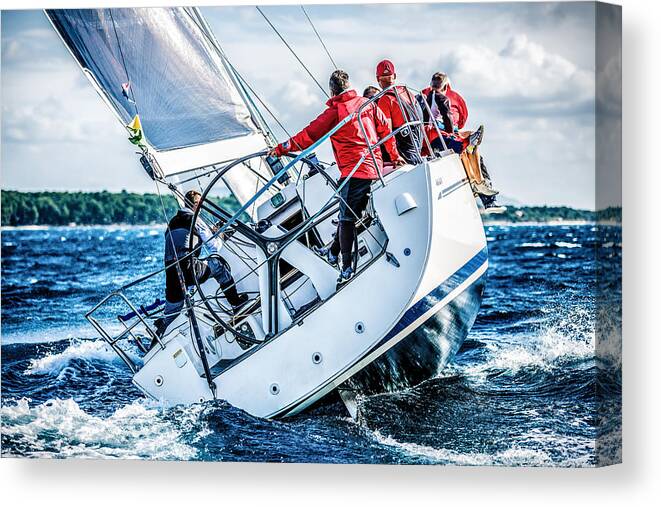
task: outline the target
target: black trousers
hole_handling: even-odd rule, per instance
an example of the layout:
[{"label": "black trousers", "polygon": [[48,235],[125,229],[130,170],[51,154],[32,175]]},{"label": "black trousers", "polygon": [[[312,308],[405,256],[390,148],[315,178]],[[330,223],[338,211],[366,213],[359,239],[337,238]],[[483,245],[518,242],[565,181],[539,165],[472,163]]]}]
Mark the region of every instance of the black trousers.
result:
[{"label": "black trousers", "polygon": [[[166,300],[172,303],[176,303],[184,300],[186,288],[195,285],[195,279],[202,283],[208,279],[211,273],[210,269],[206,262],[201,261],[194,257],[183,260],[179,265],[183,275],[185,287],[182,287],[176,264],[166,268]],[[171,261],[165,264],[173,262]]]},{"label": "black trousers", "polygon": [[[330,249],[331,253],[335,256],[342,254],[342,265],[344,269],[350,266],[353,246],[355,239],[355,223],[359,219],[366,208],[369,201],[372,180],[354,178],[350,178],[340,192],[340,208],[338,228],[333,242]],[[338,182],[340,185],[347,179],[341,178]]]}]

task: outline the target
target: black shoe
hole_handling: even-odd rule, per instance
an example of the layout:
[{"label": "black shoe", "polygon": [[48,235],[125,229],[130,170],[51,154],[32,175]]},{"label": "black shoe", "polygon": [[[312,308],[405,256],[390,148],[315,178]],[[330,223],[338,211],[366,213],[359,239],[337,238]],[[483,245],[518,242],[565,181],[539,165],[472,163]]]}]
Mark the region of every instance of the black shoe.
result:
[{"label": "black shoe", "polygon": [[338,268],[338,256],[334,256],[331,251],[330,247],[321,247],[321,248],[314,246],[313,251],[318,255],[322,257],[333,267]]},{"label": "black shoe", "polygon": [[338,286],[339,285],[345,283],[350,279],[353,277],[354,273],[353,268],[350,266],[341,271],[340,275],[337,281]]},{"label": "black shoe", "polygon": [[498,214],[503,213],[507,211],[507,207],[498,204],[494,198],[494,200],[484,205],[484,214]]},{"label": "black shoe", "polygon": [[235,315],[239,314],[242,308],[248,303],[250,299],[248,295],[244,293],[241,293],[237,295],[236,301],[232,303],[233,314]]}]

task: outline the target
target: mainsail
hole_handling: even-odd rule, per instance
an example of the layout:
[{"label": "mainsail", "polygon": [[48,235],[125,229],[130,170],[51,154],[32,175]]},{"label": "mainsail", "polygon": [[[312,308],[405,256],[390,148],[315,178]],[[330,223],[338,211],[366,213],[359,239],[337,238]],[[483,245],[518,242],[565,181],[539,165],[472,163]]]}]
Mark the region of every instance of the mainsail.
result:
[{"label": "mainsail", "polygon": [[[198,10],[194,8],[123,8],[119,9],[82,9],[46,10],[47,14],[57,32],[99,92],[125,126],[138,115],[144,137],[143,142],[165,176],[181,173],[193,169],[223,162],[266,148],[268,136],[258,112],[251,107],[235,73],[214,45],[214,39]],[[247,170],[227,177],[226,183],[242,202],[255,190],[255,174]]]}]

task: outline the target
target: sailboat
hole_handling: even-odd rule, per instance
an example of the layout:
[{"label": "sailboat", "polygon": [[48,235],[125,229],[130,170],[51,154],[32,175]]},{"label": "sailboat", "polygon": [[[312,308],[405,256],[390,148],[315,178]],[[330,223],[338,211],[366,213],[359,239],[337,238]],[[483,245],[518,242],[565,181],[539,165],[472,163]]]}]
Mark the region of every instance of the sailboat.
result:
[{"label": "sailboat", "polygon": [[[453,358],[473,325],[481,303],[488,263],[485,230],[464,169],[457,155],[449,150],[427,155],[421,164],[385,169],[373,185],[369,205],[357,225],[353,263],[356,273],[347,283],[337,284],[338,270],[317,252],[333,238],[339,203],[336,165],[318,160],[316,155],[349,117],[305,151],[278,159],[268,155],[276,141],[261,110],[267,107],[227,57],[198,8],[145,8],[135,9],[47,10],[48,19],[91,83],[138,148],[138,159],[158,190],[175,196],[182,206],[184,193],[194,188],[203,195],[193,223],[203,222],[223,241],[220,251],[210,251],[208,244],[190,245],[196,256],[220,256],[230,267],[237,289],[251,298],[237,313],[230,307],[216,280],[196,281],[186,295],[186,307],[161,335],[153,324],[164,309],[149,291],[134,290],[163,275],[164,267],[111,292],[85,315],[89,321],[131,370],[133,383],[148,397],[171,405],[223,400],[258,417],[277,418],[295,415],[335,391],[354,415],[359,396],[410,387],[438,374]],[[412,117],[395,133],[409,134],[423,120]],[[235,207],[225,206],[218,196],[230,192]],[[386,89],[365,105],[371,105]]]}]

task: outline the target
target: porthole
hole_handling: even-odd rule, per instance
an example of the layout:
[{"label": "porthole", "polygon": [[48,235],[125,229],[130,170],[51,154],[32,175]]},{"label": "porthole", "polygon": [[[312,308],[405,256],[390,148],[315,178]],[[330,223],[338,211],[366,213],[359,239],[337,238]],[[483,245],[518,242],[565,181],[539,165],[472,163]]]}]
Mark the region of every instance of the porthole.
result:
[{"label": "porthole", "polygon": [[411,249],[407,247],[407,248],[404,249],[403,252],[405,256],[410,256],[411,254]]},{"label": "porthole", "polygon": [[312,362],[315,364],[319,364],[322,362],[323,358],[321,353],[319,352],[314,352],[312,356]]},{"label": "porthole", "polygon": [[364,332],[365,328],[365,327],[364,323],[359,321],[355,325],[355,329],[356,333],[361,334]]},{"label": "porthole", "polygon": [[163,385],[164,381],[162,376],[159,375],[155,377],[154,382],[157,387],[159,387]]},{"label": "porthole", "polygon": [[280,389],[277,383],[272,383],[274,384],[271,384],[269,389],[271,394],[274,395],[275,395],[279,394],[280,390]]}]

